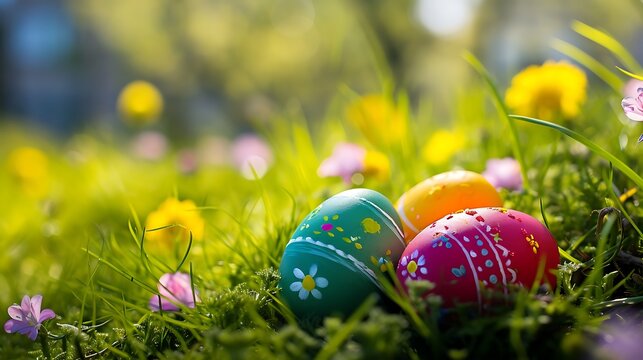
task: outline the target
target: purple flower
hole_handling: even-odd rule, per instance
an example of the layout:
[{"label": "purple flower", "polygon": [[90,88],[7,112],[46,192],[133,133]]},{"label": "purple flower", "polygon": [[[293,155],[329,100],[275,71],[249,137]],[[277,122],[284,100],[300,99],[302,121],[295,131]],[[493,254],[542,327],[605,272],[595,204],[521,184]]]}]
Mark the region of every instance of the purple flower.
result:
[{"label": "purple flower", "polygon": [[592,358],[603,359],[641,359],[641,344],[643,341],[643,333],[641,330],[641,325],[642,317],[636,309],[628,307],[621,307],[607,312],[605,315],[609,315],[609,318],[601,326],[599,330],[597,341],[594,345],[594,353]]},{"label": "purple flower", "polygon": [[335,147],[331,156],[325,159],[318,168],[318,175],[321,177],[331,177],[338,176],[342,178],[346,184],[351,184],[351,179],[353,175],[364,171],[366,154],[367,153],[365,149],[358,145],[350,143],[338,143]]},{"label": "purple flower", "polygon": [[195,303],[200,301],[198,294],[195,290],[193,295],[190,278],[188,274],[178,272],[173,274],[167,273],[162,276],[159,281],[158,288],[160,296],[153,296],[149,302],[149,306],[152,311],[157,311],[161,310],[166,311],[178,311],[180,308],[178,304],[191,308],[195,308]]},{"label": "purple flower", "polygon": [[26,335],[33,341],[35,340],[42,323],[47,320],[54,318],[57,315],[50,309],[45,309],[41,311],[42,295],[36,295],[31,298],[27,295],[25,295],[22,300],[21,305],[14,304],[8,308],[8,313],[12,319],[5,322],[4,329],[7,333],[18,333]]},{"label": "purple flower", "polygon": [[523,182],[519,163],[513,158],[508,157],[501,159],[491,159],[487,161],[486,169],[482,174],[490,184],[497,188],[505,188],[511,190],[522,190]]},{"label": "purple flower", "polygon": [[630,97],[626,97],[623,99],[621,104],[626,116],[630,119],[634,121],[643,121],[643,87],[639,87],[637,90],[637,95]]}]

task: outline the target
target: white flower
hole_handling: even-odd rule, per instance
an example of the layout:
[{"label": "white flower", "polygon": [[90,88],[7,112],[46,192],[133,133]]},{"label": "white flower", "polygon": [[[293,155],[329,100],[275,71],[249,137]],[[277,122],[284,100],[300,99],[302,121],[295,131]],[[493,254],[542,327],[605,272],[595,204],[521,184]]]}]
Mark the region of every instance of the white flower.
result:
[{"label": "white flower", "polygon": [[291,291],[298,292],[298,295],[301,300],[306,300],[311,293],[315,299],[322,299],[322,294],[317,288],[326,288],[328,285],[328,280],[323,277],[314,277],[317,273],[317,264],[312,264],[309,271],[309,274],[305,275],[303,271],[298,268],[294,268],[293,273],[296,278],[302,280],[291,283],[290,288]]},{"label": "white flower", "polygon": [[402,276],[410,275],[413,279],[417,277],[417,271],[419,270],[421,274],[426,275],[428,271],[426,267],[424,266],[426,262],[424,255],[419,256],[419,260],[418,257],[419,254],[417,249],[411,254],[410,259],[408,256],[404,256],[401,260],[401,265],[405,267],[402,271]]}]

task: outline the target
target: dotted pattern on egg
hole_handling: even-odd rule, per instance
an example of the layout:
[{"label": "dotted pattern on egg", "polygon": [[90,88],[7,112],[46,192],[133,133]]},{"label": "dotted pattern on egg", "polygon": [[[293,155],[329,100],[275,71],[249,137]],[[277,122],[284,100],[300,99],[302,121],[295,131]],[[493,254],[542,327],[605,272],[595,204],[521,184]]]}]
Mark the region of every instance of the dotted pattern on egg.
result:
[{"label": "dotted pattern on egg", "polygon": [[[289,304],[300,311],[310,311],[321,310],[308,307],[303,308],[304,304],[311,304],[323,299],[325,303],[336,301],[338,296],[344,297],[347,290],[355,290],[337,284],[347,279],[338,279],[337,276],[344,278],[349,274],[341,272],[357,273],[375,289],[382,289],[375,271],[385,271],[388,261],[396,264],[405,246],[401,224],[375,202],[380,201],[385,208],[388,200],[374,191],[354,189],[335,195],[314,209],[301,223],[286,246],[281,267],[283,295],[287,296]],[[351,283],[351,287],[364,289],[365,285],[355,278],[361,284]],[[360,304],[359,294],[353,294],[357,300],[351,300],[346,302]],[[391,213],[397,217],[393,206],[389,203]],[[375,197],[373,201],[361,195]]]},{"label": "dotted pattern on egg", "polygon": [[[409,255],[407,250],[398,263],[398,275],[402,283],[411,280],[429,279],[429,273],[436,270],[426,257],[426,253],[430,253],[433,260],[449,258],[450,269],[446,269],[446,278],[440,279],[441,284],[437,284],[436,289],[442,284],[446,286],[459,285],[462,294],[467,291],[462,289],[472,282],[479,306],[483,304],[481,286],[501,288],[506,296],[508,290],[507,284],[521,284],[519,273],[515,263],[514,252],[508,249],[501,235],[501,230],[495,225],[499,220],[496,216],[494,224],[489,224],[477,210],[466,210],[457,212],[431,224],[418,237],[424,247],[417,247],[418,243],[413,240],[409,249],[416,247]],[[515,248],[517,244],[523,250],[521,256],[539,258],[540,244],[536,236],[527,230],[518,212],[511,212],[502,208],[487,208],[479,212],[491,211],[504,214],[518,226],[520,239],[516,239],[515,229],[511,231],[510,247]],[[457,215],[460,222],[452,223],[467,228],[466,235],[455,231],[447,225]],[[558,252],[553,241],[554,248],[549,247],[558,260]],[[535,220],[531,219],[532,227]],[[430,247],[427,252],[426,246]]]},{"label": "dotted pattern on egg", "polygon": [[492,185],[481,175],[470,171],[462,170],[456,170],[435,175],[419,183],[407,191],[400,197],[395,206],[405,229],[404,228],[407,243],[431,223],[452,212],[466,208],[474,208],[486,206],[502,206],[502,200]]},{"label": "dotted pattern on egg", "polygon": [[342,259],[348,261],[365,275],[369,278],[369,280],[381,289],[381,286],[377,280],[377,275],[367,266],[362,262],[358,260],[350,254],[346,254],[345,252],[334,247],[333,245],[324,243],[320,241],[317,241],[309,237],[304,238],[302,237],[298,237],[290,240],[287,246],[296,243],[300,243],[304,242],[313,245],[326,249],[334,253]]}]

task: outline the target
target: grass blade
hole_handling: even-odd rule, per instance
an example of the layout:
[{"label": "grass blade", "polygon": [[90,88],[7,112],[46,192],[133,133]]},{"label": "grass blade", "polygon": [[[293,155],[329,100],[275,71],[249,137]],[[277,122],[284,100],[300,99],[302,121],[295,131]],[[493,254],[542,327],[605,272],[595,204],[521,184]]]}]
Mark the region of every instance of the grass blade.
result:
[{"label": "grass blade", "polygon": [[482,63],[470,52],[465,52],[464,56],[465,60],[469,63],[484,80],[490,91],[496,107],[501,116],[506,122],[510,130],[512,146],[514,156],[520,165],[520,169],[523,180],[523,185],[525,190],[529,190],[530,186],[527,174],[527,168],[521,148],[516,127],[514,123],[509,118],[509,112],[491,76]]},{"label": "grass blade", "polygon": [[579,34],[605,48],[611,52],[622,64],[631,69],[640,69],[640,65],[626,48],[618,41],[608,34],[584,23],[576,20],[572,25],[572,29]]},{"label": "grass blade", "polygon": [[328,341],[318,354],[315,359],[320,360],[330,359],[337,351],[345,340],[348,339],[361,320],[366,316],[371,309],[377,302],[377,296],[370,295],[349,318],[341,329],[331,338]]},{"label": "grass blade", "polygon": [[622,161],[606,150],[594,142],[582,135],[572,130],[557,124],[542,120],[519,115],[509,115],[509,118],[551,128],[579,142],[587,147],[591,151],[611,163],[631,180],[640,188],[643,188],[643,178],[639,175]]},{"label": "grass blade", "polygon": [[620,67],[616,66],[617,69],[623,73],[635,79],[643,81],[643,76],[637,75]]},{"label": "grass blade", "polygon": [[555,39],[552,45],[553,48],[563,54],[568,56],[584,66],[611,87],[616,92],[620,93],[623,85],[622,80],[611,71],[607,67],[585,52],[577,47],[563,40]]}]

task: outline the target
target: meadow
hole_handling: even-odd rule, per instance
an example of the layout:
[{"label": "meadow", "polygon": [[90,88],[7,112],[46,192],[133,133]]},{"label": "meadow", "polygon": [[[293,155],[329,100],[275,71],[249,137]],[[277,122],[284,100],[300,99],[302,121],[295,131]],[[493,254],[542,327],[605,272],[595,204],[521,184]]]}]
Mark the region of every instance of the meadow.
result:
[{"label": "meadow", "polygon": [[[625,85],[643,74],[637,61],[609,35],[578,22],[573,29],[612,59],[612,64],[603,64],[575,46],[561,41],[557,47],[569,60],[535,65],[516,76],[509,88],[499,88],[492,73],[470,52],[455,60],[466,63],[477,81],[451,97],[450,125],[433,115],[431,102],[411,100],[385,69],[381,71],[382,92],[366,95],[343,87],[325,107],[324,116],[310,119],[297,106],[285,106],[266,121],[256,121],[252,132],[235,139],[200,137],[183,144],[172,144],[155,121],[164,100],[152,87],[141,86],[121,95],[120,112],[126,123],[120,134],[88,130],[63,140],[17,123],[4,122],[0,131],[0,161],[5,169],[0,175],[0,286],[0,304],[8,308],[28,296],[42,295],[42,310],[22,306],[34,317],[23,337],[16,328],[0,335],[0,352],[5,359],[149,358],[176,359],[277,358],[281,359],[376,358],[634,358],[642,338],[643,266],[642,143],[643,124],[631,116],[643,116],[640,95],[622,92]],[[485,173],[491,159],[512,158],[518,166],[518,185],[498,184],[505,207],[526,213],[545,223],[557,241],[561,257],[555,290],[537,287],[513,289],[509,302],[480,314],[470,305],[444,310],[437,299],[420,297],[421,288],[407,295],[396,290],[391,266],[385,292],[371,296],[352,314],[321,319],[296,319],[280,297],[278,269],[285,247],[298,225],[319,203],[348,188],[363,187],[379,191],[393,202],[412,186],[433,175],[458,168]],[[354,143],[362,157],[352,169],[319,169],[341,143]],[[172,280],[182,294],[166,303],[170,284],[158,285],[164,274],[183,274]],[[640,106],[626,114],[620,102],[629,95]]]}]

